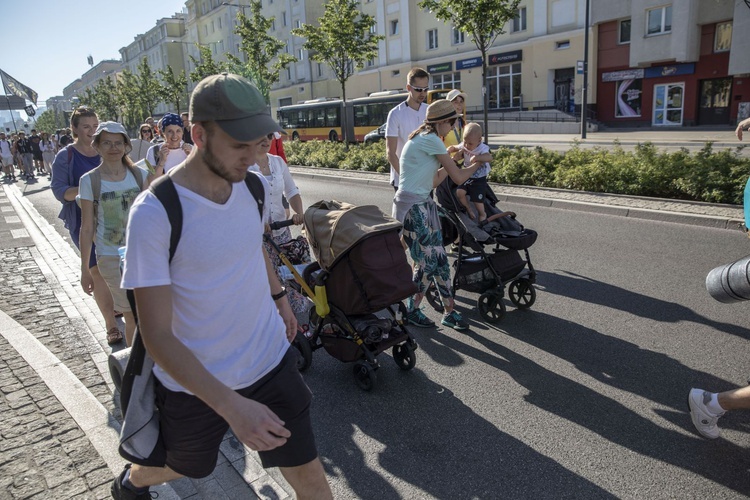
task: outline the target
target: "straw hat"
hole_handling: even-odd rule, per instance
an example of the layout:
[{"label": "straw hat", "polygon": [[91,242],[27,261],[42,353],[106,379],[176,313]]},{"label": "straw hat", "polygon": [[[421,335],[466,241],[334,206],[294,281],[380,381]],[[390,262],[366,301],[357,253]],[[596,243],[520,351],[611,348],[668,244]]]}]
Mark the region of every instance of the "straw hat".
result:
[{"label": "straw hat", "polygon": [[441,99],[435,101],[428,106],[426,114],[425,123],[436,123],[453,118],[457,118],[459,116],[456,112],[451,102],[445,99]]}]

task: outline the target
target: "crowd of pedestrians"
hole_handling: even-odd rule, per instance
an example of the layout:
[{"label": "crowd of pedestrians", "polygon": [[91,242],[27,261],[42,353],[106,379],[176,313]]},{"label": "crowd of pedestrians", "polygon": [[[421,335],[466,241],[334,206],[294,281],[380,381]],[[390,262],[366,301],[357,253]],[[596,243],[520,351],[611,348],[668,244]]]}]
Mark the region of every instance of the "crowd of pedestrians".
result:
[{"label": "crowd of pedestrians", "polygon": [[[203,79],[192,93],[189,113],[167,113],[158,120],[148,117],[131,140],[123,124],[99,120],[94,110],[85,107],[74,110],[69,129],[48,133],[0,135],[0,159],[6,180],[48,175],[54,195],[63,205],[60,215],[81,255],[81,287],[94,296],[105,323],[108,344],[133,343],[136,322],[124,289],[134,289],[142,339],[155,362],[156,402],[160,415],[161,437],[153,455],[142,464],[128,465],[111,485],[114,498],[150,498],[148,487],[183,476],[198,478],[212,473],[223,435],[230,426],[239,440],[258,452],[265,467],[278,467],[300,498],[331,498],[331,492],[318,456],[310,421],[311,394],[298,372],[289,346],[300,329],[296,317],[305,317],[312,303],[300,294],[284,289],[278,273],[279,259],[261,236],[271,222],[290,218],[298,225],[303,223],[303,201],[284,157],[279,128],[258,90],[241,76],[222,74]],[[462,204],[471,216],[467,195],[476,206],[478,222],[486,218],[477,193],[485,188],[489,155],[478,124],[463,121],[466,94],[457,89],[427,106],[428,72],[414,67],[407,76],[408,99],[389,112],[386,128],[386,154],[391,167],[394,217],[403,224],[402,241],[413,262],[413,276],[418,292],[407,300],[407,322],[420,328],[435,325],[419,308],[428,286],[434,282],[445,309],[441,324],[459,331],[469,327],[454,306],[451,272],[432,190],[448,177],[460,188]],[[728,409],[748,408],[748,388],[719,395],[694,388],[689,398],[693,422],[703,436],[718,437],[717,419]],[[183,223],[179,249],[172,260],[171,219],[155,193],[146,188],[171,183],[181,205]],[[290,244],[292,233],[286,228],[270,233],[276,245]],[[246,176],[257,176],[265,197],[256,199]],[[125,316],[125,336],[117,324],[116,310]],[[738,138],[749,121],[737,128]],[[120,249],[126,248],[122,268]]]}]

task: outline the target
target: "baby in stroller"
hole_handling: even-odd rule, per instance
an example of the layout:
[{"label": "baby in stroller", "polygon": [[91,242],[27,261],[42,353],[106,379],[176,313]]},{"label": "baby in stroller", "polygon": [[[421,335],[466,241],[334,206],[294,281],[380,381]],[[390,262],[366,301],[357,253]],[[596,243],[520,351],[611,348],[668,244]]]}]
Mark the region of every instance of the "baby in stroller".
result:
[{"label": "baby in stroller", "polygon": [[[463,156],[463,165],[468,166],[478,163],[482,164],[468,180],[456,188],[455,193],[458,200],[472,220],[478,216],[478,221],[481,225],[487,218],[484,205],[485,194],[488,190],[487,177],[491,169],[490,162],[492,158],[489,146],[482,141],[482,130],[480,124],[471,122],[463,128],[463,142],[459,144],[448,147],[448,151],[455,161],[459,161],[460,156]],[[472,211],[467,198],[467,192],[476,210],[477,215]]]}]

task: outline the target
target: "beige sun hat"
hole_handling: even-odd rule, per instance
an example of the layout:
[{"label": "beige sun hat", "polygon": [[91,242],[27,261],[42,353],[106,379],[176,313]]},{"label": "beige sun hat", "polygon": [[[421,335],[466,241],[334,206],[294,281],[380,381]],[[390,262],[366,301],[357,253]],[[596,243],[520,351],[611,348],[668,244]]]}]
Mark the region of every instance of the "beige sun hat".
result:
[{"label": "beige sun hat", "polygon": [[457,97],[462,97],[466,102],[467,98],[467,94],[458,89],[452,89],[447,95],[445,100],[452,101]]},{"label": "beige sun hat", "polygon": [[425,123],[436,123],[453,118],[457,118],[459,116],[455,110],[452,103],[445,99],[441,99],[435,101],[428,106],[426,114]]}]

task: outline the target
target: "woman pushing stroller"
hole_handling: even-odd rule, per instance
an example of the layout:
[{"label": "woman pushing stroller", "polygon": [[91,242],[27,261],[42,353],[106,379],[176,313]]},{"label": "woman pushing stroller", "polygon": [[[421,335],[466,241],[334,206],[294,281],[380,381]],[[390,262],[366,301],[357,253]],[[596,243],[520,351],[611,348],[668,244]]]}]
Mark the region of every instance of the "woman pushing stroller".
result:
[{"label": "woman pushing stroller", "polygon": [[453,128],[458,114],[449,100],[437,100],[428,107],[424,123],[411,134],[401,154],[398,190],[394,198],[393,216],[403,224],[402,236],[413,260],[413,279],[419,291],[407,300],[407,321],[416,327],[434,327],[434,322],[425,316],[419,307],[430,282],[434,281],[446,309],[441,324],[457,330],[466,330],[468,325],[454,308],[453,294],[448,258],[444,248],[437,206],[430,196],[430,191],[437,186],[448,176],[459,186],[468,180],[481,165],[477,163],[467,168],[459,169],[449,154],[441,138]]},{"label": "woman pushing stroller", "polygon": [[[301,225],[303,221],[303,206],[299,189],[292,178],[289,168],[285,161],[279,156],[269,153],[275,135],[270,133],[259,149],[255,164],[248,169],[262,173],[271,189],[268,196],[270,213],[269,222],[278,222],[287,219],[286,210],[283,204],[282,197],[287,199],[293,211],[292,218],[295,225]],[[304,239],[293,240],[289,226],[271,231],[272,240],[281,248],[294,264],[300,264],[310,260],[309,253],[309,247]],[[300,328],[303,332],[307,331],[307,324],[308,313],[312,303],[296,290],[289,288],[287,292],[289,302],[294,312],[304,323],[300,322]],[[282,263],[278,254],[269,243],[264,242],[264,246],[282,284],[284,279],[280,276],[279,269]]]}]

